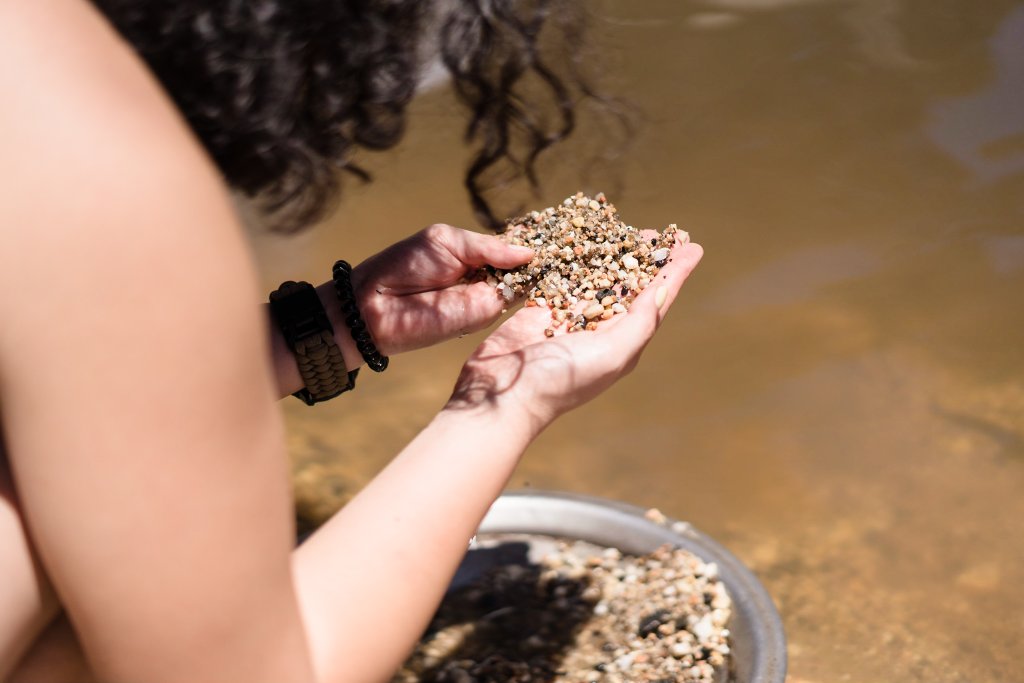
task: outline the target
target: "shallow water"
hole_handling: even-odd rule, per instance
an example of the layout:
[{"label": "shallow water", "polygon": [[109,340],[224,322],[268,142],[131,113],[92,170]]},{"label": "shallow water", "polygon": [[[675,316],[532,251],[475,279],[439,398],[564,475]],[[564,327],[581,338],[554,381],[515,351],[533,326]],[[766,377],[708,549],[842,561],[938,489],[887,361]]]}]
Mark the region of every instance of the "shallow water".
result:
[{"label": "shallow water", "polygon": [[[636,372],[601,398],[555,424],[527,453],[511,484],[590,493],[661,508],[720,539],[755,570],[777,600],[790,638],[790,682],[865,681],[1024,681],[1024,304],[1024,7],[1024,3],[962,0],[666,0],[602,3],[596,25],[610,62],[609,83],[646,112],[647,122],[617,176],[585,184],[567,159],[584,157],[601,141],[592,135],[552,155],[544,195],[531,206],[547,206],[579,188],[606,190],[629,223],[648,228],[678,221],[707,253]],[[358,260],[430,222],[473,225],[461,189],[461,129],[447,95],[437,91],[416,102],[408,138],[398,150],[369,160],[378,182],[363,188],[349,182],[341,209],[326,225],[289,241],[262,236],[256,241],[268,289],[285,278],[325,279],[334,258]],[[300,513],[319,519],[359,489],[443,404],[463,359],[480,339],[476,336],[398,358],[384,375],[363,374],[357,393],[313,410],[287,402]]]}]

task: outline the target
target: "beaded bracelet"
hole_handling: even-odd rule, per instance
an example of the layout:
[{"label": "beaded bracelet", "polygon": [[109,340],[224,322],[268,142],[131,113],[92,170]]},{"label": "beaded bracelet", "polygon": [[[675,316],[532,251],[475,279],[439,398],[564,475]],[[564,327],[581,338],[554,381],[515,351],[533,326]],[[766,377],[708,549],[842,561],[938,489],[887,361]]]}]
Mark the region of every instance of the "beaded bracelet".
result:
[{"label": "beaded bracelet", "polygon": [[388,357],[381,354],[376,347],[364,321],[359,313],[351,280],[352,266],[344,260],[338,260],[333,267],[333,282],[346,323],[359,351],[363,357],[368,367],[375,372],[382,372],[388,367],[389,361]]}]

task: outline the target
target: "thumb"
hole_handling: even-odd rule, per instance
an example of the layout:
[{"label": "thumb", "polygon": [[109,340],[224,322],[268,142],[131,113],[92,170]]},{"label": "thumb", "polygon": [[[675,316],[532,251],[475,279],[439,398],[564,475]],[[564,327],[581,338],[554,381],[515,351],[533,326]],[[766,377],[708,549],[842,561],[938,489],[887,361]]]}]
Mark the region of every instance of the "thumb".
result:
[{"label": "thumb", "polygon": [[498,268],[507,269],[523,265],[531,261],[536,255],[534,251],[528,247],[517,246],[509,244],[497,236],[481,234],[464,230],[456,230],[448,243],[450,251],[464,264],[476,267],[488,265]]}]

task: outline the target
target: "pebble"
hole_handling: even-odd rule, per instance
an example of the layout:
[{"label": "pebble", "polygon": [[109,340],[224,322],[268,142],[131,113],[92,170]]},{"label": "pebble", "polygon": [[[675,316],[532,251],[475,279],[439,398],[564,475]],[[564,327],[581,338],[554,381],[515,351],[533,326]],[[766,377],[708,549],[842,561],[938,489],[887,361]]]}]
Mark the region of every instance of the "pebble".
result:
[{"label": "pebble", "polygon": [[599,303],[591,303],[583,310],[582,315],[588,320],[592,320],[600,316],[605,312],[605,308]]},{"label": "pebble", "polygon": [[667,517],[657,508],[651,508],[646,511],[644,515],[646,519],[660,525],[665,525],[667,522]]},{"label": "pebble", "polygon": [[523,298],[530,305],[559,309],[578,314],[579,301],[597,301],[612,311],[608,314],[594,313],[577,322],[572,315],[566,317],[568,332],[597,329],[598,322],[626,312],[637,295],[649,285],[670,254],[670,247],[686,234],[673,224],[653,238],[641,239],[639,230],[622,222],[614,205],[601,193],[591,198],[580,192],[567,198],[558,206],[536,211],[508,221],[503,237],[508,243],[532,247],[537,255],[529,264],[510,270],[484,268],[478,276],[493,284],[507,303]]}]

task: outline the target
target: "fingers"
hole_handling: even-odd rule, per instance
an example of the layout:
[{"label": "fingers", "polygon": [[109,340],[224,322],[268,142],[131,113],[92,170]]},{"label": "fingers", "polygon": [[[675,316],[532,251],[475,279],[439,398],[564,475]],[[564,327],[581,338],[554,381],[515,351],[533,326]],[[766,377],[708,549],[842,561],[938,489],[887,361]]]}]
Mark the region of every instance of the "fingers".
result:
[{"label": "fingers", "polygon": [[669,262],[659,272],[657,276],[645,290],[634,301],[628,312],[610,332],[622,337],[618,343],[638,342],[642,345],[646,343],[663,320],[684,282],[702,258],[703,250],[700,245],[692,243],[681,244],[677,243],[672,249]]},{"label": "fingers", "polygon": [[382,316],[375,331],[381,340],[388,340],[381,347],[387,354],[415,349],[479,330],[489,325],[500,316],[504,304],[490,285],[482,282],[477,283],[454,285],[448,288],[405,295],[397,298],[402,303]]},{"label": "fingers", "polygon": [[655,304],[659,324],[664,318],[679,292],[683,284],[700,261],[703,255],[703,249],[698,243],[675,244],[669,257],[671,261],[659,272],[659,276],[652,284],[655,288]]},{"label": "fingers", "polygon": [[536,256],[531,248],[510,245],[498,237],[459,229],[445,225],[437,225],[427,229],[439,241],[462,263],[474,267],[489,265],[504,269],[512,268],[526,264]]}]

